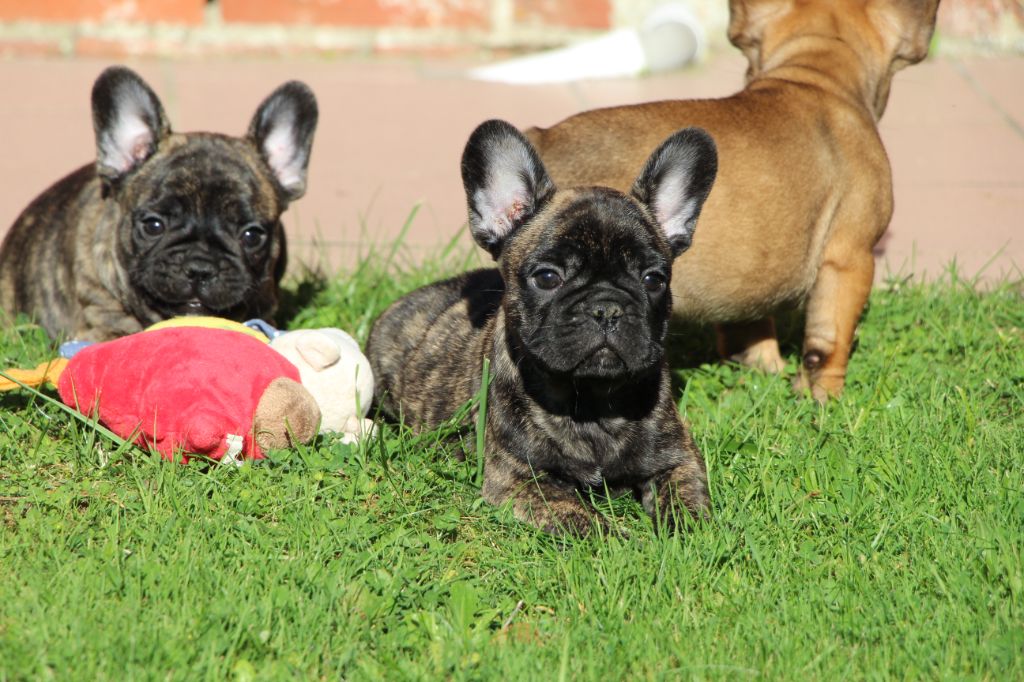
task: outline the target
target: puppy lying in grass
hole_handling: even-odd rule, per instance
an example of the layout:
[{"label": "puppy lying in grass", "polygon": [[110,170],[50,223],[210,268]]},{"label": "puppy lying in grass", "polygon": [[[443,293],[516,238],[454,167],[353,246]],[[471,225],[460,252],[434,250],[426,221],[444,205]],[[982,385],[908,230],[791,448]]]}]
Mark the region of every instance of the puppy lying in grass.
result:
[{"label": "puppy lying in grass", "polygon": [[664,345],[671,308],[672,262],[689,247],[702,205],[714,181],[718,161],[713,140],[700,129],[685,129],[670,136],[643,164],[629,194],[602,187],[556,188],[533,148],[517,130],[503,121],[488,121],[472,133],[461,161],[473,238],[497,260],[498,268],[471,272],[415,290],[389,307],[373,325],[367,349],[376,382],[376,403],[389,415],[423,429],[439,426],[479,392],[485,359],[492,372],[487,395],[483,497],[494,505],[511,501],[517,518],[551,532],[585,534],[601,521],[580,495],[590,489],[634,490],[649,513],[672,525],[683,514],[699,518],[709,515],[710,505],[704,460],[680,417],[672,396]]}]

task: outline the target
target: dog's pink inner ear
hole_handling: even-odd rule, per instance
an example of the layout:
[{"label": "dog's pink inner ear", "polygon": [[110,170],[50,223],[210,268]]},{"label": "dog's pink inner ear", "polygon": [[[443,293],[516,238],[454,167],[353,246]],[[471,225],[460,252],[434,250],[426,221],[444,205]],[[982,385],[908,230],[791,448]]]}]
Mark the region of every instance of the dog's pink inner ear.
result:
[{"label": "dog's pink inner ear", "polygon": [[692,229],[692,225],[688,224],[694,219],[699,203],[697,199],[690,196],[690,187],[691,179],[686,171],[678,170],[673,170],[666,173],[662,182],[655,194],[653,205],[655,217],[669,238],[673,238],[687,235]]},{"label": "dog's pink inner ear", "polygon": [[509,206],[506,211],[506,218],[509,223],[512,224],[521,219],[526,211],[526,201],[520,198],[516,198]]},{"label": "dog's pink inner ear", "polygon": [[476,201],[482,214],[490,217],[485,221],[491,232],[500,238],[508,234],[526,215],[530,208],[530,204],[520,182],[509,183],[498,180],[493,187],[478,190],[476,194]]},{"label": "dog's pink inner ear", "polygon": [[280,183],[286,189],[291,189],[302,186],[304,182],[303,173],[304,165],[299,148],[295,140],[293,121],[289,120],[276,124],[264,140],[263,149],[266,160]]},{"label": "dog's pink inner ear", "polygon": [[102,163],[118,173],[126,173],[147,158],[151,152],[154,140],[152,131],[138,111],[125,111],[120,114],[117,124],[113,127],[111,136],[110,145],[106,147]]}]

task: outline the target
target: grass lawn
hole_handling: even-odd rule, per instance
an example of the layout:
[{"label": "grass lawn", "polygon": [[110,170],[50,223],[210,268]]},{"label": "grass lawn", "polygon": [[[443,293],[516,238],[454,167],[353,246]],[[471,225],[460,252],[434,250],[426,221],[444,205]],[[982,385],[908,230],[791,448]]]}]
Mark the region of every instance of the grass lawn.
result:
[{"label": "grass lawn", "polygon": [[[418,436],[390,425],[359,448],[328,438],[241,468],[174,464],[115,442],[27,391],[0,395],[0,679],[467,679],[1024,678],[1024,298],[1019,284],[981,293],[951,275],[941,284],[902,283],[876,288],[862,324],[844,398],[823,407],[791,394],[788,380],[713,361],[707,331],[675,329],[678,403],[707,459],[715,520],[684,536],[657,536],[638,503],[626,498],[599,501],[613,526],[628,536],[559,543],[479,500],[475,461],[459,461],[438,432]],[[371,319],[399,294],[467,264],[449,254],[416,269],[398,268],[379,256],[337,280],[292,285],[291,327],[341,326],[365,340]],[[24,325],[0,331],[0,366],[31,367],[54,353],[39,329]],[[790,324],[785,351],[795,372],[799,324]]]}]

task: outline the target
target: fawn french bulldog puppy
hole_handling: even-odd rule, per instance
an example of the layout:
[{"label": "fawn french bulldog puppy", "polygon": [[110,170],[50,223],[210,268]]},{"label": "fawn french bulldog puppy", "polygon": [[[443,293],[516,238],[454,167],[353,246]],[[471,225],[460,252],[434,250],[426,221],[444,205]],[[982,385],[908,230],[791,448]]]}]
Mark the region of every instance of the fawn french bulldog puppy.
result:
[{"label": "fawn french bulldog puppy", "polygon": [[32,314],[50,335],[100,341],[136,332],[161,319],[186,314],[216,315],[241,320],[272,315],[277,304],[278,284],[285,268],[285,239],[280,217],[286,206],[305,192],[307,166],[318,114],[314,93],[296,80],[280,86],[260,105],[244,138],[208,133],[172,133],[159,99],[140,77],[125,67],[110,67],[98,77],[91,95],[97,150],[96,162],[74,171],[35,199],[16,221],[0,247],[0,311]]},{"label": "fawn french bulldog puppy", "polygon": [[884,111],[895,71],[925,58],[934,26],[938,0],[730,0],[729,38],[749,60],[746,88],[724,99],[664,101],[582,112],[546,129],[533,128],[525,132],[558,185],[601,185],[628,190],[634,170],[672,130],[697,125],[715,137],[720,157],[719,175],[701,217],[701,229],[689,254],[676,263],[673,280],[675,312],[682,318],[716,325],[721,355],[770,371],[783,369],[772,315],[782,307],[805,305],[806,317],[801,374],[794,387],[821,400],[841,394],[855,329],[873,283],[873,248],[889,224],[893,208],[891,169],[876,126]]},{"label": "fawn french bulldog puppy", "polygon": [[715,178],[717,158],[713,140],[700,129],[687,129],[671,135],[643,164],[629,194],[602,187],[555,188],[536,152],[519,132],[503,121],[489,121],[475,129],[461,158],[472,236],[498,261],[498,268],[474,271],[421,288],[392,304],[373,325],[367,349],[376,382],[376,400],[384,411],[417,427],[430,428],[449,418],[479,391],[484,358],[492,370],[487,403],[483,497],[495,505],[511,500],[517,518],[551,532],[585,534],[600,521],[580,494],[590,489],[633,490],[649,513],[671,523],[681,513],[700,518],[709,514],[710,506],[704,460],[680,417],[672,395],[664,345],[671,306],[672,262],[689,246],[702,205]]}]

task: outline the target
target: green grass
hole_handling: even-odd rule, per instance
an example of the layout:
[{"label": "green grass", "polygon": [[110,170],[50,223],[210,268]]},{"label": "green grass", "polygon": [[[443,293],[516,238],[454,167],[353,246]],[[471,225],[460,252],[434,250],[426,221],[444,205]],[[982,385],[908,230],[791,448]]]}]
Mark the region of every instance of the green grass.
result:
[{"label": "green grass", "polygon": [[[823,406],[791,396],[788,380],[710,361],[706,332],[677,329],[678,400],[707,459],[715,518],[685,536],[657,536],[637,503],[625,498],[599,502],[613,525],[628,535],[559,543],[479,500],[475,457],[458,461],[441,432],[417,436],[389,425],[360,448],[328,438],[239,469],[195,464],[183,467],[116,443],[27,391],[0,395],[0,679],[469,679],[1024,678],[1024,297],[1010,284],[982,294],[952,275],[939,285],[906,283],[876,289],[862,325],[844,399]],[[380,253],[348,276],[294,285],[287,314],[293,327],[338,325],[365,339],[371,319],[400,293],[467,264],[452,250],[419,269],[402,268]],[[31,367],[53,352],[38,329],[26,325],[0,331],[1,365]]]}]

